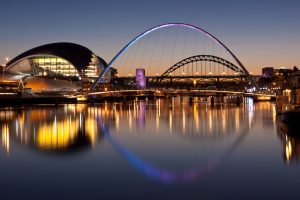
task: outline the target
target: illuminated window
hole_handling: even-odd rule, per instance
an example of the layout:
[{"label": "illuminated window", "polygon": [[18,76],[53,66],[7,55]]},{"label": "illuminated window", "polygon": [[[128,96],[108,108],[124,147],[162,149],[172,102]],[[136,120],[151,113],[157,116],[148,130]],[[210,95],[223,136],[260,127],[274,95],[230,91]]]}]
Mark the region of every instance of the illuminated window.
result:
[{"label": "illuminated window", "polygon": [[76,69],[72,64],[65,60],[61,58],[57,57],[50,56],[48,57],[36,57],[31,59],[35,67],[42,68],[46,70],[49,70],[53,72],[51,75],[55,74],[55,73],[60,75],[71,76],[79,76],[79,75]]}]

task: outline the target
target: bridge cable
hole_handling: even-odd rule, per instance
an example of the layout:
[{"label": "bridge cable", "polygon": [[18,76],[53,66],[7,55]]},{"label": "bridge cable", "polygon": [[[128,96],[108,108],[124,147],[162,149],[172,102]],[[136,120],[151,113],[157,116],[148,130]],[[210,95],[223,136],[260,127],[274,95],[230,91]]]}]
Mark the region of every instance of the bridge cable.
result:
[{"label": "bridge cable", "polygon": [[142,65],[144,64],[144,60],[145,50],[148,46],[149,40],[150,38],[148,37],[150,36],[146,37],[146,41],[145,48],[143,45],[142,52],[141,60],[139,68],[141,68],[142,67],[143,69]]},{"label": "bridge cable", "polygon": [[[157,37],[155,37],[154,41],[153,45],[154,43],[152,50],[149,62],[149,67],[152,63],[153,55],[156,49],[156,44],[159,37],[159,34],[161,32],[157,32],[158,37],[157,35]],[[158,69],[157,71],[158,67],[157,66],[153,68],[156,68],[154,69],[155,73],[158,73]],[[156,74],[155,75],[156,77]]]},{"label": "bridge cable", "polygon": [[[193,55],[196,55],[195,51],[196,53],[196,45],[197,37],[198,35],[196,31],[193,32],[195,37],[194,36],[193,49]],[[194,62],[192,62],[192,73],[194,76]]]},{"label": "bridge cable", "polygon": [[[139,51],[138,51],[141,45],[141,41],[140,43],[139,41],[136,47],[136,49],[133,59],[133,63],[132,61],[133,64],[131,66],[135,67],[136,62],[136,58]],[[131,72],[128,73],[131,74]]]},{"label": "bridge cable", "polygon": [[162,53],[161,53],[158,67],[161,68],[163,67],[161,66],[160,66],[162,62],[163,56],[165,53],[165,49],[167,41],[167,37],[168,35],[169,29],[167,29],[165,35],[163,44]]},{"label": "bridge cable", "polygon": [[[125,65],[127,69],[128,68],[130,67],[130,63],[128,66],[128,62],[130,62],[131,57],[133,53],[134,48],[132,49],[133,48],[129,49],[129,52],[127,54],[126,61]],[[124,74],[125,78],[127,75],[128,74]]]},{"label": "bridge cable", "polygon": [[[186,46],[187,38],[187,31],[188,30],[184,29],[184,48],[182,54],[182,59],[186,58],[185,57]],[[189,69],[187,65],[187,67],[187,73],[189,73],[188,71]],[[183,72],[184,70],[184,65],[183,67]]]},{"label": "bridge cable", "polygon": [[178,27],[176,27],[176,29],[175,42],[173,44],[171,54],[171,61],[173,64],[174,57],[174,53],[177,42],[178,31]]}]

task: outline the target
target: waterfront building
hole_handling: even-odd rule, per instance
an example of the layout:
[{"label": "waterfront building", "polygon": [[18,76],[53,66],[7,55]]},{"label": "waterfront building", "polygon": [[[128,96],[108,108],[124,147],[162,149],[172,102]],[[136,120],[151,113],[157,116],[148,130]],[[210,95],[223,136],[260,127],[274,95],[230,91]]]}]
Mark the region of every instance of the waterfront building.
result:
[{"label": "waterfront building", "polygon": [[29,50],[19,55],[8,62],[3,70],[2,79],[5,79],[13,81],[23,80],[26,85],[34,91],[55,91],[59,90],[70,91],[75,91],[82,90],[83,85],[89,87],[107,65],[105,61],[87,48],[77,44],[62,42],[60,43],[53,43],[40,46]]}]

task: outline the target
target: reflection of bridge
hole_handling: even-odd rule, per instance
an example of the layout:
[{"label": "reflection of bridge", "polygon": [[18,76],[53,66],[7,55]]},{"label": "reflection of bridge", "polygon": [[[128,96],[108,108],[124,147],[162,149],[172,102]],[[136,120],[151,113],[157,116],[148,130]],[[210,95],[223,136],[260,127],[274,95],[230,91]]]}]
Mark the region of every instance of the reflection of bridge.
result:
[{"label": "reflection of bridge", "polygon": [[[202,178],[211,172],[221,164],[239,145],[243,140],[248,133],[249,129],[242,130],[242,131],[236,138],[232,144],[226,149],[220,153],[216,155],[210,160],[207,161],[207,163],[187,169],[179,171],[172,170],[160,168],[144,160],[125,146],[117,141],[117,140],[111,133],[108,127],[102,125],[102,129],[101,131],[112,145],[118,150],[120,154],[124,156],[131,165],[139,171],[151,178],[164,183],[183,183],[198,180]],[[100,121],[99,124],[102,124]]]},{"label": "reflection of bridge", "polygon": [[[227,128],[233,139],[226,148],[205,161],[205,163],[197,163],[191,167],[187,167],[181,170],[173,170],[166,167],[157,166],[149,161],[144,160],[141,155],[137,153],[118,140],[117,135],[113,135],[112,129],[116,126],[118,120],[115,120],[120,113],[116,113],[116,109],[109,109],[105,108],[101,109],[93,107],[71,106],[54,110],[50,108],[46,109],[26,110],[20,114],[16,120],[14,119],[10,122],[5,122],[11,133],[21,144],[38,147],[37,149],[44,151],[68,150],[80,147],[88,147],[95,142],[95,138],[104,136],[121,155],[125,157],[132,166],[146,175],[154,179],[165,183],[184,182],[195,181],[210,173],[220,165],[239,145],[248,133],[250,124],[246,123],[241,129],[237,128],[232,130]],[[138,112],[138,118],[145,118],[146,110]],[[126,120],[126,111],[121,119]],[[208,133],[208,139],[215,135]],[[160,111],[159,103],[155,111]],[[28,125],[28,116],[32,121]],[[123,123],[125,124],[124,130],[129,123]],[[147,111],[149,115],[152,111]],[[195,119],[191,119],[192,124]],[[222,138],[220,134],[217,138]],[[59,151],[63,153],[68,151]],[[188,134],[181,133],[185,136]],[[165,105],[162,109],[166,109]],[[205,114],[208,112],[203,110]],[[10,111],[11,115],[14,113]],[[238,133],[237,135],[231,133]],[[172,123],[168,121],[166,123]],[[190,115],[194,117],[195,115]],[[237,130],[241,131],[235,132]]]}]

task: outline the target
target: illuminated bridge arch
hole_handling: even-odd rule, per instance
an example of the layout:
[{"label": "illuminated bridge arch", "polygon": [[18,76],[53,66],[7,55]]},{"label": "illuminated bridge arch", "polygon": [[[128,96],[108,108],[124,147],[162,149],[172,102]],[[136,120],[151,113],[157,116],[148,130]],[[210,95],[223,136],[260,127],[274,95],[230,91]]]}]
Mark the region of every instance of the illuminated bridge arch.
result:
[{"label": "illuminated bridge arch", "polygon": [[165,78],[169,76],[173,72],[182,67],[191,63],[205,61],[217,63],[230,69],[235,72],[239,75],[244,76],[246,76],[246,74],[243,70],[232,63],[220,57],[211,55],[195,55],[197,56],[192,56],[184,59],[175,64],[166,70],[161,76],[158,80],[158,82],[160,82]]},{"label": "illuminated bridge arch", "polygon": [[192,29],[197,31],[207,36],[212,39],[215,43],[219,45],[227,51],[232,57],[238,65],[238,66],[244,73],[248,78],[249,79],[251,84],[258,90],[259,90],[259,88],[257,84],[251,76],[247,70],[241,62],[226,45],[224,45],[221,41],[211,34],[203,29],[193,25],[184,23],[165,23],[167,24],[162,24],[154,27],[142,33],[129,42],[124,48],[120,50],[118,54],[112,59],[104,70],[103,70],[90,89],[90,90],[94,90],[97,84],[103,80],[105,75],[120,56],[134,44],[142,38],[151,33],[157,30],[170,27],[182,27]]}]

